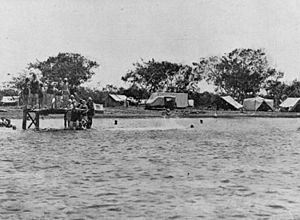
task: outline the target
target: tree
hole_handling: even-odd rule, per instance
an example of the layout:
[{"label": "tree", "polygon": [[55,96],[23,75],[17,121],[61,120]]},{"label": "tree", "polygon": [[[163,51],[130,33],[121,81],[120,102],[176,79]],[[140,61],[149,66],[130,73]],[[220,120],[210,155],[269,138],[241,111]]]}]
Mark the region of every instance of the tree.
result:
[{"label": "tree", "polygon": [[143,99],[148,99],[150,95],[148,91],[145,89],[137,87],[139,86],[133,85],[131,86],[127,89],[123,90],[125,91],[122,93],[128,97],[132,97],[138,100]]},{"label": "tree", "polygon": [[274,100],[274,106],[277,107],[278,107],[280,100],[284,94],[286,87],[286,86],[283,82],[279,81],[283,78],[284,74],[283,72],[278,71],[274,68],[270,68],[268,69],[268,73],[269,77],[265,80],[263,87],[266,91],[267,92],[267,96],[273,98]]},{"label": "tree", "polygon": [[117,94],[119,92],[119,88],[116,86],[111,84],[107,84],[102,90],[104,92],[112,93],[113,94]]},{"label": "tree", "polygon": [[286,84],[284,88],[283,89],[283,94],[287,97],[300,97],[300,81],[299,81],[295,79],[296,80],[293,80],[291,84],[287,85]]},{"label": "tree", "polygon": [[168,91],[181,92],[186,90],[188,85],[190,84],[190,80],[193,76],[192,67],[185,65],[170,62],[166,61],[158,62],[153,59],[147,62],[142,61],[141,63],[138,62],[133,64],[134,69],[129,71],[126,75],[122,77],[122,80],[138,87],[144,89],[148,92],[153,92],[161,90]]},{"label": "tree", "polygon": [[12,76],[12,79],[10,81],[6,82],[6,87],[8,87],[14,89],[19,89],[19,91],[22,87],[25,81],[25,78],[28,77],[29,73],[28,70],[22,70],[24,71],[20,72],[15,76]]},{"label": "tree", "polygon": [[236,49],[231,52],[220,57],[201,58],[199,63],[194,63],[194,71],[200,76],[205,78],[209,83],[213,83],[216,87],[216,91],[230,95],[238,99],[238,100],[242,100],[247,97],[255,96],[260,90],[262,86],[266,79],[270,76],[269,67],[267,59],[265,52],[261,49],[254,50],[252,49]]},{"label": "tree", "polygon": [[50,57],[45,61],[37,61],[33,63],[30,63],[28,69],[32,69],[39,70],[42,76],[41,81],[50,81],[48,82],[56,81],[56,82],[60,81],[64,78],[68,78],[69,84],[72,86],[77,86],[88,80],[95,74],[94,71],[95,68],[99,67],[99,64],[95,61],[90,60],[79,54],[75,53],[60,53],[54,57]]}]

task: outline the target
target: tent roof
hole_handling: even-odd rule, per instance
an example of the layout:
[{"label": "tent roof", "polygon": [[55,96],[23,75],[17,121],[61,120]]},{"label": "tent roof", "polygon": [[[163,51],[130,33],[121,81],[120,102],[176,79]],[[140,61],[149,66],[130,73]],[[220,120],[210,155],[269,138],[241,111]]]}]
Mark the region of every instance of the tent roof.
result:
[{"label": "tent roof", "polygon": [[244,99],[244,101],[261,101],[261,103],[264,99],[262,97],[256,96],[258,97],[248,98]]},{"label": "tent roof", "polygon": [[110,94],[108,95],[113,99],[118,102],[121,102],[126,101],[127,97],[124,95]]},{"label": "tent roof", "polygon": [[2,103],[15,103],[19,101],[19,96],[3,96],[1,100]]},{"label": "tent roof", "polygon": [[[261,97],[257,96],[258,97],[244,99],[243,104],[246,110],[254,110],[256,111],[263,103],[264,101],[273,111],[274,107],[274,101],[271,99],[265,99]],[[255,104],[250,104],[253,103]]]},{"label": "tent roof", "polygon": [[151,96],[146,102],[146,104],[149,104],[160,98],[163,99],[166,97],[167,98],[172,98],[176,99],[176,97],[171,95],[160,95],[153,97]]},{"label": "tent roof", "polygon": [[294,107],[298,102],[299,100],[300,102],[300,98],[288,98],[278,106],[281,106],[279,107],[285,108]]},{"label": "tent roof", "polygon": [[236,102],[231,96],[225,96],[221,97],[221,98],[237,109],[239,109],[243,107],[240,103]]}]

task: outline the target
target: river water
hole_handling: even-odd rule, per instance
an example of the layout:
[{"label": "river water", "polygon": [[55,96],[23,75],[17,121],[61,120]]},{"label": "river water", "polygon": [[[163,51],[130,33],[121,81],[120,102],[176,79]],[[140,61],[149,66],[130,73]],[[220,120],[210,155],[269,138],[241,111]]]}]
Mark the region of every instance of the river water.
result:
[{"label": "river water", "polygon": [[0,128],[0,219],[152,219],[300,219],[300,129],[300,119],[278,119],[258,118],[218,119],[203,119],[203,124],[197,119],[119,119],[116,126],[113,119],[94,119],[94,129],[87,131],[70,131],[60,130],[64,121],[60,119],[47,119],[40,121],[43,128],[51,127],[59,130],[21,131],[21,120],[12,121],[18,126],[18,130]]}]

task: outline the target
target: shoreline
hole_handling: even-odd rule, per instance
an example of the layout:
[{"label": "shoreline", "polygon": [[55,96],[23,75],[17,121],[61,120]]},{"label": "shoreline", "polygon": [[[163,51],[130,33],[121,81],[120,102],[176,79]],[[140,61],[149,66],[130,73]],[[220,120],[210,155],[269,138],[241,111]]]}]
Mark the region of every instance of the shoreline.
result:
[{"label": "shoreline", "polygon": [[[104,113],[102,114],[95,114],[94,118],[141,118],[139,119],[146,118],[248,118],[300,118],[300,112],[250,112],[250,111],[242,113],[238,111],[223,111],[203,110],[191,108],[183,109],[177,109],[169,112],[167,116],[165,110],[146,110],[142,107],[127,107],[129,108],[121,107],[116,107],[114,108],[105,108]],[[0,112],[0,117],[5,117],[11,119],[22,119],[23,115],[23,112],[21,108],[13,107],[1,107],[0,110],[5,110]],[[63,115],[48,115],[42,117],[49,118],[63,118]]]}]

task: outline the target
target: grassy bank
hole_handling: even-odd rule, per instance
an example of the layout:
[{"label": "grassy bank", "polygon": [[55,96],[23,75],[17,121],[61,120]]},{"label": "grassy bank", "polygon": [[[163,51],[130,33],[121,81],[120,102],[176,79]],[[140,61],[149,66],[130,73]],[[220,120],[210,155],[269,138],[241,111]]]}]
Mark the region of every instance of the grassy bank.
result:
[{"label": "grassy bank", "polygon": [[[179,109],[171,111],[167,114],[165,110],[146,110],[142,107],[132,107],[126,108],[121,107],[117,108],[105,108],[104,114],[96,114],[94,118],[141,118],[162,117],[166,117],[193,118],[200,118],[215,117],[224,118],[247,117],[258,117],[281,118],[295,118],[300,117],[300,113],[294,112],[246,112],[242,113],[238,111],[216,111],[202,110],[190,108],[186,109]],[[5,112],[0,111],[0,117],[6,117],[12,119],[22,119],[23,112],[21,108],[13,107],[1,107],[0,109]],[[48,118],[54,118],[63,117],[63,115],[49,115]]]}]

